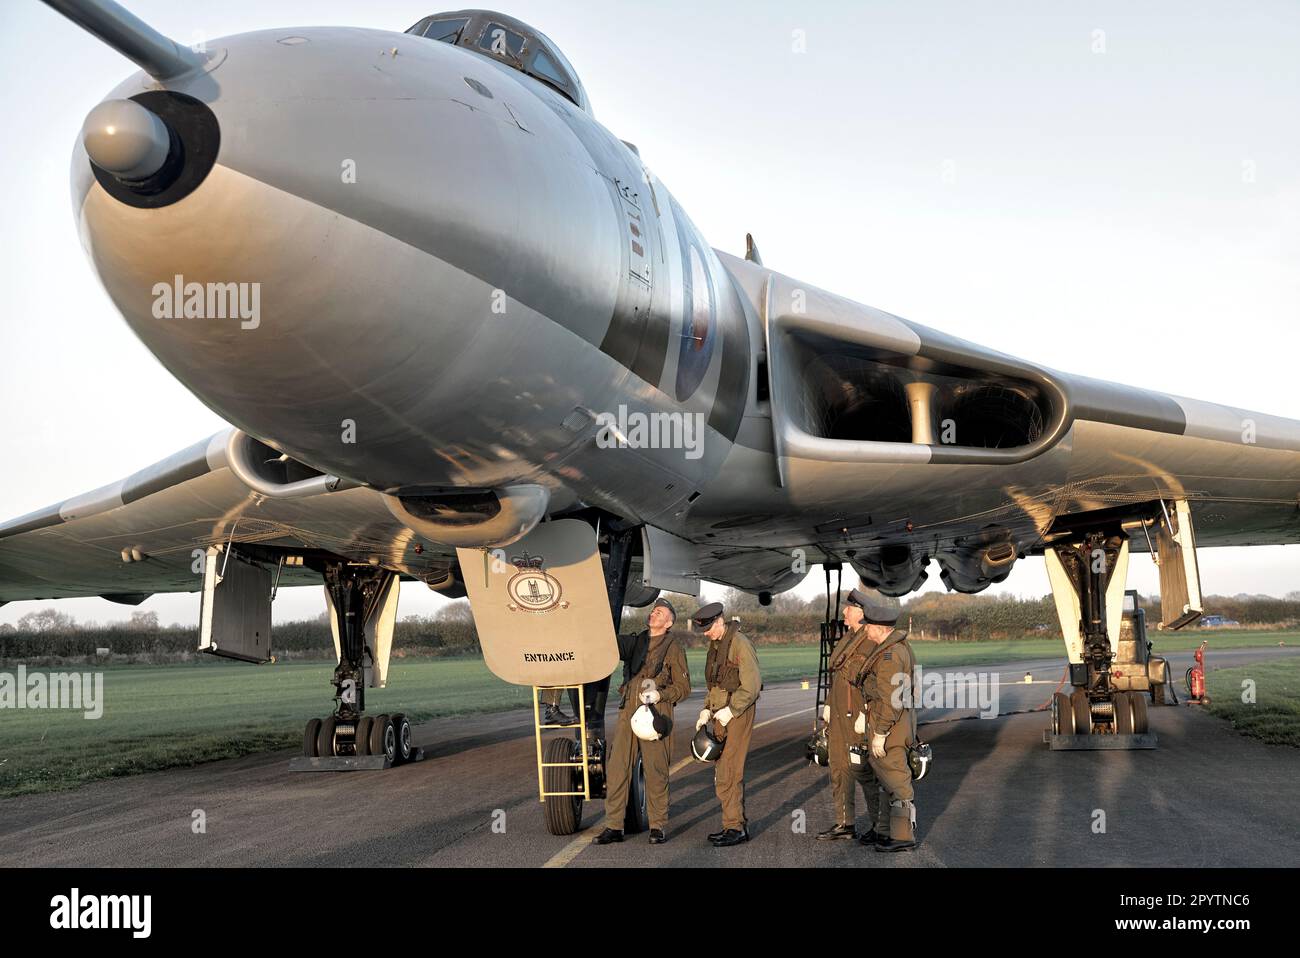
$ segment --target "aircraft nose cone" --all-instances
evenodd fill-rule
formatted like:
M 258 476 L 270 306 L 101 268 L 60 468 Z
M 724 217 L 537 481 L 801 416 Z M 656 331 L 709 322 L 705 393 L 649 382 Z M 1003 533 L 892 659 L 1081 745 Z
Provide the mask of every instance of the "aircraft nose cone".
M 154 175 L 162 168 L 169 155 L 171 139 L 167 126 L 157 115 L 134 101 L 123 99 L 115 99 L 100 103 L 88 115 L 82 130 L 83 143 L 91 161 L 100 168 L 124 180 L 142 180 Z

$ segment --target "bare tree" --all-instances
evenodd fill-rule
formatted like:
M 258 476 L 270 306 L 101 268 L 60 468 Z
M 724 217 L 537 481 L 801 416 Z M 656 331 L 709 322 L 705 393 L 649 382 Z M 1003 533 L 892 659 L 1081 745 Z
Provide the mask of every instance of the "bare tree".
M 436 621 L 451 623 L 461 623 L 468 624 L 474 622 L 469 602 L 465 600 L 457 600 L 448 603 L 438 610 L 435 616 Z
M 157 611 L 136 611 L 131 613 L 128 627 L 133 631 L 158 631 L 160 627 Z
M 59 612 L 53 608 L 48 608 L 26 614 L 18 620 L 18 630 L 26 632 L 48 633 L 53 632 L 68 632 L 75 628 L 75 619 L 70 615 Z

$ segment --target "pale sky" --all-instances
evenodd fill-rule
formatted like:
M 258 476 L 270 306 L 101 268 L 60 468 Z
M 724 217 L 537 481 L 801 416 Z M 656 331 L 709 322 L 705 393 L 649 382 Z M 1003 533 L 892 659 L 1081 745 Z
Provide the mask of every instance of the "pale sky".
M 548 34 L 567 55 L 586 84 L 596 116 L 620 138 L 631 140 L 715 247 L 740 253 L 746 230 L 754 233 L 767 266 L 849 297 L 1047 366 L 1300 419 L 1300 392 L 1295 389 L 1300 299 L 1300 5 L 1291 0 L 1221 4 L 1186 2 L 752 2 L 566 3 L 520 0 L 502 8 Z M 0 281 L 8 307 L 0 321 L 1 513 L 6 519 L 115 480 L 221 428 L 222 423 L 167 374 L 130 332 L 95 280 L 75 236 L 68 187 L 68 159 L 85 114 L 135 67 L 35 0 L 0 3 L 0 121 L 4 123 Z M 180 42 L 272 27 L 344 24 L 402 30 L 435 9 L 409 3 L 128 0 L 129 9 Z M 1204 550 L 1202 584 L 1210 594 L 1300 590 L 1300 548 Z M 281 591 L 277 620 L 314 616 L 324 607 L 319 589 Z M 1041 560 L 1023 561 L 1000 590 L 1027 596 L 1049 591 Z M 144 603 L 166 622 L 196 620 L 196 596 L 158 596 Z M 91 598 L 58 604 L 79 619 L 124 619 L 130 609 Z M 401 614 L 431 612 L 439 600 L 412 586 L 403 595 Z M 1132 587 L 1156 591 L 1153 565 L 1136 557 Z M 49 603 L 13 603 L 0 610 L 2 623 Z M 802 588 L 812 594 L 822 579 L 816 571 Z

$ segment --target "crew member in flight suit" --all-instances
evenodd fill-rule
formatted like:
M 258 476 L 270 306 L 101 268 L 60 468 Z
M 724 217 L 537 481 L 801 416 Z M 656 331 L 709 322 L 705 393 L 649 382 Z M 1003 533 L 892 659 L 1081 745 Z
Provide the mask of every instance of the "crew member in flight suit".
M 707 836 L 714 847 L 729 847 L 749 840 L 744 805 L 744 767 L 755 719 L 755 706 L 762 684 L 757 656 L 750 640 L 740 632 L 736 622 L 726 623 L 723 604 L 715 601 L 702 607 L 692 615 L 693 627 L 711 639 L 705 667 L 707 691 L 704 707 L 696 723 L 696 730 L 713 720 L 716 735 L 726 741 L 715 768 L 715 790 L 722 808 L 722 830 Z
M 671 762 L 671 733 L 655 741 L 646 741 L 637 737 L 631 727 L 632 716 L 643 703 L 671 719 L 674 706 L 690 694 L 690 681 L 685 653 L 671 632 L 676 616 L 673 606 L 663 598 L 653 604 L 647 620 L 647 629 L 635 636 L 618 636 L 620 656 L 624 663 L 618 724 L 606 766 L 605 828 L 592 842 L 598 845 L 621 842 L 632 776 L 637 755 L 641 754 L 644 770 L 650 844 L 664 843 L 669 803 L 668 779 Z
M 851 840 L 858 837 L 855 826 L 855 795 L 858 784 L 862 787 L 869 819 L 873 824 L 880 819 L 879 786 L 867 757 L 865 727 L 861 719 L 866 705 L 860 685 L 869 658 L 877 644 L 869 635 L 871 624 L 894 623 L 899 613 L 896 605 L 856 587 L 847 598 L 841 615 L 847 631 L 835 646 L 829 661 L 831 682 L 828 699 L 822 710 L 822 717 L 827 726 L 828 750 L 836 825 L 816 835 L 818 840 Z M 862 836 L 863 844 L 874 844 L 878 833 L 873 827 Z
M 907 631 L 896 628 L 897 610 L 881 615 L 868 605 L 865 611 L 867 640 L 876 646 L 868 657 L 858 682 L 865 705 L 855 725 L 855 731 L 870 734 L 870 767 L 880 788 L 873 839 L 863 835 L 862 844 L 874 844 L 878 852 L 895 852 L 915 847 L 915 811 L 912 773 L 908 760 L 908 749 L 916 740 L 916 715 L 912 684 L 915 666 L 915 656 L 907 640 Z

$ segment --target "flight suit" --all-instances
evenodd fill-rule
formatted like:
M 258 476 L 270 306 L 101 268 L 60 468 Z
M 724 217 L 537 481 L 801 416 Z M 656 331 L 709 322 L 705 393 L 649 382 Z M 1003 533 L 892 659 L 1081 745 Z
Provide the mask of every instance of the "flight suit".
M 725 738 L 725 745 L 715 768 L 715 791 L 722 807 L 723 829 L 743 830 L 747 824 L 744 808 L 744 767 L 755 721 L 756 703 L 762 684 L 757 656 L 750 640 L 739 631 L 736 623 L 730 623 L 721 638 L 710 642 L 705 668 L 707 691 L 704 707 L 714 713 L 728 706 L 734 715 L 725 728 L 713 721 L 713 734 Z
M 539 692 L 539 703 L 543 706 L 558 708 L 562 706 L 566 690 L 562 689 L 547 689 Z M 578 698 L 576 690 L 571 689 L 567 691 L 570 705 L 575 714 L 578 712 Z
M 631 717 L 641 705 L 639 698 L 643 679 L 653 679 L 662 698 L 652 708 L 671 719 L 674 706 L 690 694 L 690 682 L 686 656 L 670 630 L 655 642 L 646 630 L 635 636 L 618 636 L 620 655 L 624 662 L 624 681 L 619 690 L 621 697 L 618 724 L 606 765 L 605 827 L 621 832 L 624 828 L 629 792 L 637 754 L 642 756 L 649 828 L 662 829 L 666 826 L 669 802 L 668 781 L 671 762 L 671 733 L 658 741 L 643 741 L 631 729 Z
M 865 665 L 859 682 L 867 716 L 867 737 L 875 733 L 886 734 L 884 758 L 869 757 L 870 767 L 886 801 L 879 801 L 874 827 L 880 836 L 903 841 L 914 841 L 915 814 L 913 780 L 907 758 L 907 749 L 916 739 L 916 714 L 914 703 L 902 700 L 904 694 L 914 694 L 910 682 L 915 666 L 915 655 L 906 640 L 907 631 L 895 629 L 880 645 Z M 900 692 L 900 674 L 908 677 L 908 685 Z
M 862 787 L 869 818 L 874 824 L 879 814 L 879 787 L 870 765 L 865 761 L 856 764 L 851 761 L 849 745 L 866 745 L 870 739 L 855 732 L 854 725 L 865 704 L 859 683 L 869 657 L 876 647 L 867 637 L 864 625 L 840 638 L 830 657 L 831 682 L 828 700 L 830 719 L 827 731 L 833 802 L 837 826 L 854 827 L 856 818 L 855 806 L 856 784 Z
M 559 707 L 562 703 L 564 690 L 560 689 L 546 689 L 539 693 L 539 703 L 544 706 Z

